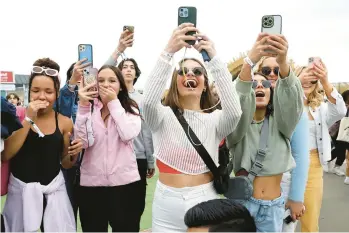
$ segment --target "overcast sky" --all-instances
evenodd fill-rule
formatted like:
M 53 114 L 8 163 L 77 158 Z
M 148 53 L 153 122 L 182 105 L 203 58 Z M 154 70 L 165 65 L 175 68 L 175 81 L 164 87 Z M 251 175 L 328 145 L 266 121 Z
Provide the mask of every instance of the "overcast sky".
M 0 20 L 1 24 L 0 41 L 0 70 L 13 71 L 18 74 L 28 74 L 34 61 L 39 58 L 49 57 L 60 64 L 62 80 L 65 81 L 65 74 L 70 64 L 78 59 L 78 43 L 88 43 L 93 45 L 95 67 L 99 68 L 116 47 L 123 25 L 135 25 L 135 45 L 126 51 L 127 57 L 134 57 L 138 62 L 142 72 L 142 76 L 137 84 L 137 88 L 142 88 L 158 56 L 165 46 L 173 30 L 177 25 L 177 10 L 179 6 L 196 6 L 198 12 L 197 27 L 204 32 L 214 41 L 218 54 L 227 62 L 247 50 L 251 48 L 261 28 L 261 16 L 268 14 L 281 14 L 283 18 L 283 33 L 289 41 L 289 55 L 299 64 L 306 64 L 308 56 L 320 56 L 325 62 L 329 70 L 329 77 L 331 82 L 340 82 L 349 81 L 349 75 L 346 71 L 348 65 L 347 58 L 349 51 L 349 1 L 343 0 L 308 0 L 270 1 L 266 0 L 242 1 L 208 1 L 204 0 L 196 1 L 163 1 L 100 0 L 90 1 L 49 1 L 20 1 L 13 0 L 9 1 L 0 1 Z M 187 53 L 192 56 L 198 56 L 198 52 L 194 50 Z M 183 56 L 184 51 L 180 51 L 175 58 L 179 59 Z

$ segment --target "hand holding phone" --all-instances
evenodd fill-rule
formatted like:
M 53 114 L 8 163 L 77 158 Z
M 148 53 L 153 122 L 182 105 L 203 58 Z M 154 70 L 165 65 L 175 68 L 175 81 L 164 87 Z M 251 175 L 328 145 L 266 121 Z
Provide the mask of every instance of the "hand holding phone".
M 215 55 L 216 57 L 216 51 L 213 42 L 206 36 L 202 34 L 197 34 L 196 36 L 199 38 L 198 43 L 194 45 L 194 48 L 202 54 L 204 62 L 205 61 L 210 61 Z
M 308 60 L 308 66 L 310 67 L 314 66 L 312 65 L 315 64 L 319 66 L 322 66 L 321 59 L 320 57 L 310 57 Z
M 131 47 L 133 46 L 134 36 L 134 26 L 125 26 L 127 25 L 123 26 L 123 29 L 122 40 L 123 38 L 125 43 L 124 44 L 126 50 L 126 47 Z
M 184 47 L 191 48 L 192 46 L 185 41 L 192 40 L 196 41 L 197 37 L 192 35 L 186 35 L 186 33 L 190 31 L 194 31 L 197 32 L 197 30 L 193 25 L 192 23 L 183 23 L 176 29 L 175 29 L 164 50 L 165 51 L 172 54 L 176 53 L 178 51 Z

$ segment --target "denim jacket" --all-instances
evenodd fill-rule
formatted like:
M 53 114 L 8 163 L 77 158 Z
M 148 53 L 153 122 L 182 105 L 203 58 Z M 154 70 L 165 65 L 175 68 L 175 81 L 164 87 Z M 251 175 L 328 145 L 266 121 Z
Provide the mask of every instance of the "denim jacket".
M 76 86 L 74 90 L 75 91 L 71 91 L 68 86 L 68 84 L 65 84 L 63 88 L 60 89 L 60 94 L 58 99 L 59 107 L 59 111 L 61 114 L 70 118 L 72 118 L 72 119 L 75 124 L 76 115 L 78 107 L 76 99 L 78 95 L 78 87 Z

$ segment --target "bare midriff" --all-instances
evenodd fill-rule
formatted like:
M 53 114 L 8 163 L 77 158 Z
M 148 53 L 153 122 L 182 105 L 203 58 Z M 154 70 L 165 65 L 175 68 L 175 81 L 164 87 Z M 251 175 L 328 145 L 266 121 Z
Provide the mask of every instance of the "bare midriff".
M 261 176 L 255 177 L 253 185 L 253 197 L 257 199 L 264 200 L 273 200 L 279 197 L 280 197 L 281 193 L 281 187 L 280 187 L 283 174 L 278 174 L 280 175 L 266 176 Z
M 159 169 L 159 181 L 165 185 L 176 188 L 191 187 L 198 186 L 204 184 L 210 183 L 213 179 L 213 176 L 211 172 L 209 172 L 197 175 L 192 175 L 184 174 L 177 170 L 173 168 L 172 168 L 158 160 L 156 162 Z

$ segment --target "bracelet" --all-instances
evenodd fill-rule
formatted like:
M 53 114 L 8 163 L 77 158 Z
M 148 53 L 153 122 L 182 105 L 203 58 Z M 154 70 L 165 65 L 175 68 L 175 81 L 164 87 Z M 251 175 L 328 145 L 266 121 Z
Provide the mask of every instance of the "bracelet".
M 169 53 L 165 51 L 164 51 L 160 54 L 169 59 L 172 59 L 174 55 L 174 53 Z
M 247 55 L 244 59 L 245 62 L 250 65 L 252 69 L 253 69 L 255 65 Z
M 26 116 L 25 119 L 25 120 L 31 124 L 37 132 L 39 136 L 39 137 L 43 137 L 45 136 L 40 130 L 36 124 L 35 124 L 33 120 Z

